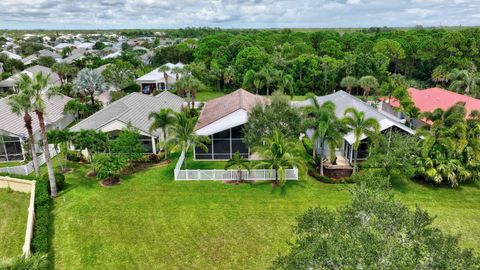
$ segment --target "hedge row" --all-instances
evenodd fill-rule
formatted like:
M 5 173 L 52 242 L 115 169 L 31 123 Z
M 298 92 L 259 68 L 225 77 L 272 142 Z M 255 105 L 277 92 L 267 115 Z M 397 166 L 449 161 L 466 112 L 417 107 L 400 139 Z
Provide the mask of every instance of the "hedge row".
M 32 247 L 31 245 L 32 252 L 37 253 L 49 253 L 49 232 L 51 221 L 50 210 L 51 204 L 51 200 L 49 194 L 48 186 L 48 182 L 43 180 L 38 180 L 35 176 L 27 175 L 20 175 L 4 173 L 0 173 L 0 176 L 9 176 L 15 178 L 29 180 L 36 180 L 35 203 L 35 219 L 32 242 L 31 241 Z

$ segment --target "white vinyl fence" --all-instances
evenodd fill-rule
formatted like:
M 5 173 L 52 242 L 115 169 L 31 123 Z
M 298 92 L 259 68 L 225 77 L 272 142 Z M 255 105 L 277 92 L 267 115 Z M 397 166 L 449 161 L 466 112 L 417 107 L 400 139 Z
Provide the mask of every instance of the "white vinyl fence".
M 26 257 L 30 256 L 30 251 L 31 241 L 33 233 L 33 228 L 35 217 L 34 203 L 35 199 L 35 195 L 36 181 L 30 181 L 8 177 L 0 177 L 0 188 L 8 188 L 19 192 L 30 193 L 30 197 L 29 206 L 27 210 L 28 214 L 26 230 L 24 241 L 24 244 L 22 248 L 23 254 Z
M 193 170 L 182 170 L 181 167 L 184 161 L 185 157 L 185 153 L 182 152 L 176 165 L 174 172 L 174 176 L 175 180 L 202 180 L 225 181 L 240 180 L 240 173 L 236 170 L 220 170 L 216 169 L 208 170 L 201 170 L 197 169 Z M 249 172 L 246 170 L 242 170 L 241 177 L 243 180 L 250 181 L 275 180 L 276 172 L 270 169 L 254 169 Z M 285 170 L 285 180 L 298 180 L 298 170 L 299 169 L 295 168 Z
M 27 164 L 9 167 L 0 168 L 0 172 L 5 172 L 11 174 L 25 175 L 29 175 L 30 173 L 34 172 L 34 168 L 33 161 L 31 161 L 27 163 Z M 50 152 L 51 158 L 55 157 L 60 151 L 51 145 L 49 145 Z M 42 154 L 37 157 L 38 165 L 39 166 L 41 166 L 46 162 L 44 154 Z

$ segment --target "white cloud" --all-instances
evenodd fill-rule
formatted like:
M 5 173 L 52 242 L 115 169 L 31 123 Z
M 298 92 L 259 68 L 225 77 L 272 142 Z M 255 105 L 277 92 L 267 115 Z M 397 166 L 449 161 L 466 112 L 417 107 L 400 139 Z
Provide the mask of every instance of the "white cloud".
M 80 1 L 60 0 L 0 0 L 0 28 L 138 28 L 160 28 L 194 26 L 235 27 L 358 27 L 381 26 L 409 26 L 420 24 L 427 26 L 444 25 L 480 25 L 480 0 L 398 0 L 394 1 L 372 0 L 208 0 L 201 1 L 191 0 L 84 0 Z

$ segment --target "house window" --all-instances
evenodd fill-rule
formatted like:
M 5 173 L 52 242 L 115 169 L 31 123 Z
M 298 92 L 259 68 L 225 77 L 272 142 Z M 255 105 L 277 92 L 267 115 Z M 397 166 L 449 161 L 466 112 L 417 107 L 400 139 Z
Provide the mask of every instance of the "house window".
M 21 145 L 20 138 L 16 137 L 4 136 L 0 136 L 0 161 L 8 161 L 23 160 L 23 154 Z

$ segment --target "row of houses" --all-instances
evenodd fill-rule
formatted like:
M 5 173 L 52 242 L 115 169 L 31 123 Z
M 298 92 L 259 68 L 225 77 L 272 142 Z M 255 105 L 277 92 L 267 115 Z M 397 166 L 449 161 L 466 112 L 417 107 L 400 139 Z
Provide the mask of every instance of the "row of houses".
M 147 116 L 152 112 L 156 112 L 163 108 L 169 108 L 176 112 L 180 111 L 185 102 L 182 98 L 168 91 L 180 75 L 171 71 L 176 67 L 184 68 L 182 63 L 168 64 L 170 71 L 163 72 L 158 69 L 135 80 L 141 87 L 141 92 L 129 94 L 121 99 L 106 106 L 101 110 L 73 126 L 71 131 L 90 130 L 102 131 L 115 136 L 123 129 L 131 125 L 140 131 L 141 141 L 147 153 L 156 153 L 158 140 L 162 137 L 161 131 L 149 132 L 151 121 Z M 244 142 L 243 126 L 248 122 L 249 113 L 256 104 L 265 104 L 269 102 L 267 98 L 262 96 L 253 94 L 241 88 L 227 95 L 205 102 L 194 131 L 199 135 L 209 136 L 211 140 L 207 152 L 199 148 L 194 148 L 194 159 L 199 160 L 228 160 L 237 151 L 246 158 L 252 158 L 251 150 Z M 407 134 L 413 134 L 415 130 L 405 125 L 405 117 L 395 108 L 400 105 L 396 99 L 383 99 L 379 109 L 343 91 L 338 91 L 332 94 L 315 98 L 320 104 L 330 101 L 335 104 L 337 117 L 342 117 L 346 108 L 352 107 L 364 112 L 367 118 L 375 118 L 379 123 L 382 134 L 397 131 Z M 25 141 L 26 130 L 23 126 L 23 121 L 20 116 L 12 114 L 5 98 L 0 100 L 0 133 L 3 137 L 0 143 L 0 161 L 22 160 L 26 155 L 21 142 Z M 458 102 L 464 102 L 469 112 L 480 109 L 480 101 L 476 99 L 438 88 L 419 90 L 412 88 L 408 90 L 414 104 L 423 112 L 431 111 L 437 108 L 446 109 Z M 74 119 L 73 115 L 68 115 L 63 112 L 63 107 L 70 98 L 65 96 L 58 96 L 49 100 L 47 107 L 47 129 L 62 129 L 69 125 Z M 344 136 L 344 143 L 340 149 L 333 149 L 348 162 L 352 162 L 354 151 L 353 146 L 355 139 L 353 133 L 349 133 Z M 50 84 L 58 83 L 58 76 L 45 67 L 35 66 L 23 71 L 31 76 L 36 72 L 50 74 Z M 363 135 L 358 154 L 359 161 L 366 158 L 368 146 L 367 136 Z M 305 101 L 291 102 L 291 106 L 299 109 L 311 105 L 310 99 Z M 14 87 L 15 78 L 12 77 L 0 83 L 0 87 Z M 414 119 L 414 128 L 429 123 L 424 119 Z M 150 95 L 156 90 L 165 90 L 156 95 Z M 38 134 L 38 125 L 34 123 L 35 131 Z

